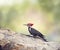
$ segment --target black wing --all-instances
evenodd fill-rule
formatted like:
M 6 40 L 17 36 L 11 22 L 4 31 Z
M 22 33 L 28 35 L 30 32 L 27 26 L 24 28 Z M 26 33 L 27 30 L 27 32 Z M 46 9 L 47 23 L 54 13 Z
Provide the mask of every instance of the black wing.
M 43 34 L 37 30 L 33 28 L 31 28 L 31 31 L 29 31 L 32 35 L 43 36 Z
M 38 36 L 43 39 L 43 40 L 47 42 L 47 40 L 45 39 L 43 34 L 37 30 L 33 28 L 31 28 L 31 31 L 28 31 L 34 36 Z

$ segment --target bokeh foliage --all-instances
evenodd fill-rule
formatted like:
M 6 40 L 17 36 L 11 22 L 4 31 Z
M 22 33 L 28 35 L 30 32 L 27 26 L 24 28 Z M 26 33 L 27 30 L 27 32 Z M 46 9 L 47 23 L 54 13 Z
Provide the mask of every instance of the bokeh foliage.
M 2 6 L 0 6 L 0 29 L 1 27 L 4 28 L 11 28 L 13 30 L 17 31 L 16 28 L 17 30 L 17 25 L 16 27 L 15 24 L 18 25 L 17 24 L 17 23 L 21 23 L 22 21 L 21 22 L 22 14 L 23 16 L 29 4 L 26 0 L 23 4 L 14 4 L 11 6 L 6 5 Z M 14 21 L 16 23 L 14 24 Z
M 59 23 L 60 19 L 60 0 L 39 0 L 40 5 L 42 8 L 44 10 L 53 14 L 54 15 L 54 19 L 55 23 Z
M 8 6 L 6 5 L 6 6 L 0 6 L 0 27 L 4 27 L 4 28 L 12 28 L 14 30 L 23 32 L 23 31 L 25 28 L 23 26 L 21 27 L 21 24 L 23 24 L 26 23 L 26 21 L 29 21 L 25 19 L 28 19 L 27 16 L 24 16 L 27 9 L 29 7 L 29 10 L 31 7 L 34 7 L 36 9 L 36 7 L 38 7 L 37 10 L 41 11 L 39 9 L 41 9 L 42 8 L 43 12 L 45 11 L 45 12 L 47 12 L 47 15 L 48 15 L 48 13 L 51 13 L 52 15 L 51 15 L 51 19 L 50 19 L 50 17 L 47 17 L 47 16 L 45 18 L 49 18 L 49 19 L 46 20 L 48 21 L 48 25 L 50 25 L 48 20 L 50 20 L 51 21 L 51 19 L 52 19 L 52 22 L 54 20 L 54 23 L 59 23 L 60 20 L 60 3 L 59 0 L 39 0 L 39 3 L 36 4 L 36 5 L 34 5 L 28 2 L 28 0 L 24 0 L 25 2 L 23 4 L 15 4 L 11 6 Z M 47 30 L 49 30 L 49 28 Z M 47 31 L 45 31 L 46 33 Z M 38 23 L 41 24 L 41 23 Z M 30 6 L 32 6 L 30 7 Z M 39 7 L 39 6 L 41 6 Z M 32 20 L 33 21 L 33 19 Z M 17 29 L 17 28 L 19 28 Z M 27 13 L 28 14 L 28 13 Z M 53 17 L 52 17 L 53 16 Z M 52 18 L 53 18 L 53 19 Z M 39 19 L 40 20 L 40 19 Z M 36 24 L 37 24 L 37 23 Z M 45 25 L 44 25 L 45 26 Z M 38 27 L 38 26 L 37 26 Z M 50 27 L 50 26 L 49 27 Z M 40 28 L 40 27 L 39 27 Z M 43 27 L 42 27 L 43 28 Z M 21 29 L 21 30 L 20 30 Z M 43 29 L 42 29 L 43 30 Z M 46 30 L 46 29 L 45 30 Z

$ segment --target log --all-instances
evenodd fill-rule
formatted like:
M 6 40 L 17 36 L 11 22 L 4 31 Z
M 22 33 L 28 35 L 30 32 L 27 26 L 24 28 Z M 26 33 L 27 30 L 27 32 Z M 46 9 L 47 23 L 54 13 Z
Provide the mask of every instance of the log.
M 11 30 L 5 29 L 0 29 L 0 45 L 1 45 L 3 50 L 60 50 L 60 43 L 58 42 L 45 42 L 41 39 L 40 38 L 36 38 L 30 37 L 20 33 L 17 33 Z

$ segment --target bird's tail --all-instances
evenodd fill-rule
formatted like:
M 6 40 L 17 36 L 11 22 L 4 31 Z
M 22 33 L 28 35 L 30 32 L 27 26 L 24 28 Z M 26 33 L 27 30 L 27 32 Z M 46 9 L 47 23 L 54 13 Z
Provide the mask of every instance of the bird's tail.
M 48 42 L 44 37 L 43 35 L 41 36 L 40 34 L 39 36 L 43 41 Z
M 41 39 L 44 40 L 46 42 L 48 42 L 45 38 Z

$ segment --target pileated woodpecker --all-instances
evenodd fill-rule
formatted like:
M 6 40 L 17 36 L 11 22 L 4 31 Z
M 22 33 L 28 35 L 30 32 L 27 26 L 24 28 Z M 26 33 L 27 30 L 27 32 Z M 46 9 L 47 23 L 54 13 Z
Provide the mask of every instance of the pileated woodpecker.
M 41 39 L 47 42 L 47 41 L 44 37 L 44 35 L 40 32 L 33 28 L 32 29 L 33 24 L 31 23 L 27 23 L 29 24 L 23 24 L 28 27 L 28 31 L 29 31 L 32 36 L 33 34 L 33 37 L 39 36 Z

